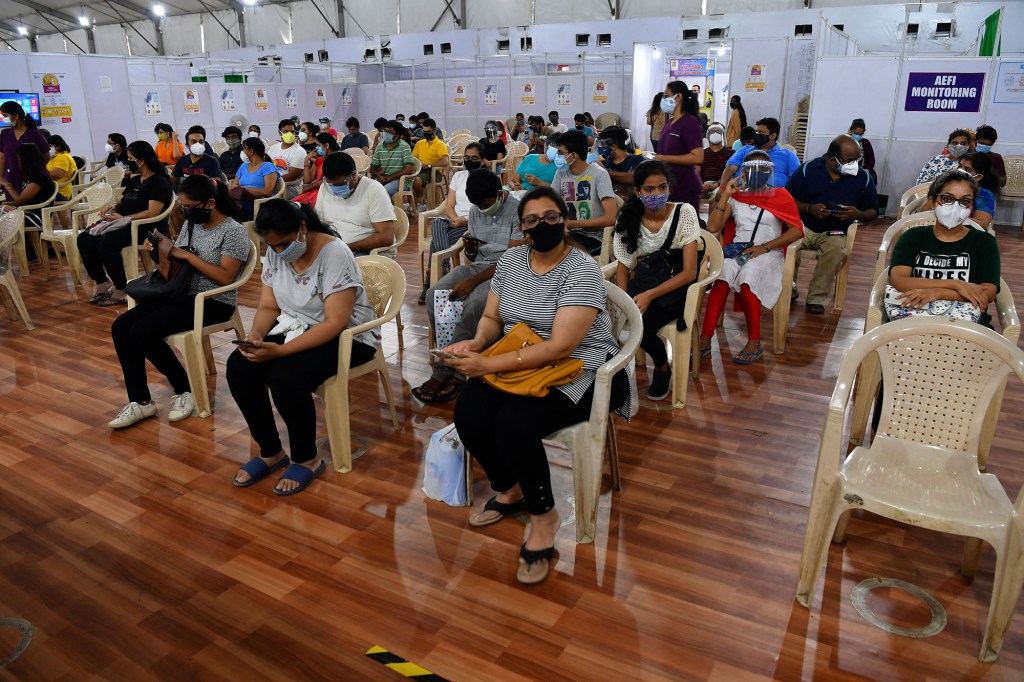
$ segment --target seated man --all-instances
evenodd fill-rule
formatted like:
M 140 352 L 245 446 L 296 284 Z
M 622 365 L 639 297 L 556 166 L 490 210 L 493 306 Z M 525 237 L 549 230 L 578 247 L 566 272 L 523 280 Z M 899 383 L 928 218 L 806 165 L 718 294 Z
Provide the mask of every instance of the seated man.
M 558 155 L 564 162 L 555 174 L 551 185 L 567 203 L 569 214 L 565 224 L 566 228 L 580 245 L 593 255 L 601 252 L 604 228 L 615 224 L 618 211 L 611 179 L 607 170 L 595 163 L 587 162 L 588 148 L 586 137 L 582 131 L 573 130 L 561 135 L 558 141 Z
M 574 121 L 575 129 L 583 132 L 587 137 L 588 146 L 593 146 L 596 135 L 596 131 L 591 127 L 586 124 L 586 118 L 584 114 L 580 113 L 574 116 Z
M 774 165 L 774 173 L 771 187 L 785 187 L 789 179 L 800 166 L 800 160 L 793 151 L 780 146 L 777 142 L 781 128 L 780 123 L 775 118 L 763 118 L 757 121 L 752 145 L 742 147 L 729 158 L 725 170 L 720 179 L 720 184 L 724 184 L 734 177 L 738 177 L 738 173 L 747 153 L 757 148 L 766 151 Z
M 346 122 L 347 133 L 340 142 L 340 150 L 352 148 L 360 149 L 364 154 L 369 155 L 369 141 L 366 135 L 360 131 L 360 125 L 358 119 L 354 117 L 349 117 Z
M 824 155 L 809 162 L 792 175 L 786 188 L 793 197 L 803 218 L 804 237 L 798 248 L 820 251 L 807 294 L 806 307 L 810 314 L 824 314 L 823 304 L 845 256 L 846 233 L 851 223 L 872 221 L 878 215 L 877 192 L 869 174 L 859 164 L 861 150 L 856 140 L 846 133 L 833 139 Z M 792 296 L 795 301 L 798 294 L 794 283 Z
M 321 132 L 328 132 L 336 138 L 338 137 L 338 131 L 331 126 L 331 119 L 326 116 L 321 116 L 318 121 L 320 128 Z
M 241 144 L 242 135 L 240 129 L 234 126 L 227 126 L 222 134 L 228 149 L 219 156 L 219 163 L 222 171 L 229 180 L 234 178 L 237 170 L 242 163 L 241 156 L 242 149 Z
M 315 201 L 315 210 L 322 220 L 333 228 L 356 256 L 367 255 L 372 249 L 393 247 L 395 239 L 395 215 L 394 208 L 386 191 L 377 181 L 360 176 L 356 171 L 355 163 L 350 155 L 342 152 L 335 152 L 326 156 L 322 166 L 323 180 Z M 394 258 L 395 248 L 382 254 Z
M 552 132 L 558 132 L 563 133 L 568 131 L 567 125 L 559 123 L 559 115 L 557 111 L 553 110 L 548 113 L 548 119 Z
M 623 199 L 629 198 L 633 191 L 633 170 L 641 163 L 646 160 L 643 155 L 635 154 L 635 148 L 625 129 L 619 126 L 609 126 L 600 133 L 597 152 L 599 156 L 597 163 L 606 169 L 610 175 L 615 193 Z
M 485 308 L 496 263 L 508 248 L 525 243 L 520 228 L 518 213 L 518 201 L 502 191 L 500 178 L 486 168 L 479 168 L 469 173 L 465 192 L 472 205 L 468 219 L 469 229 L 463 238 L 466 242 L 465 256 L 472 263 L 455 268 L 427 291 L 426 302 L 428 317 L 432 330 L 435 322 L 434 291 L 451 289 L 450 300 L 463 300 L 462 318 L 455 328 L 452 343 L 470 340 L 475 336 L 477 326 Z M 439 361 L 435 361 L 433 373 L 428 381 L 412 390 L 413 395 L 423 403 L 447 401 L 456 397 L 467 378 Z
M 707 135 L 709 146 L 704 149 L 704 159 L 701 165 L 701 178 L 703 182 L 703 194 L 705 198 L 710 197 L 711 193 L 720 186 L 720 181 L 727 163 L 733 154 L 733 150 L 725 146 L 725 127 L 720 123 L 714 123 L 708 128 Z
M 421 161 L 421 171 L 414 181 L 414 193 L 418 203 L 423 196 L 424 188 L 431 182 L 433 175 L 433 168 L 443 168 L 449 165 L 449 151 L 445 142 L 436 136 L 436 124 L 433 119 L 427 118 L 420 121 L 422 139 L 415 144 L 412 153 L 414 157 Z
M 296 126 L 292 119 L 282 119 L 279 124 L 279 133 L 281 141 L 270 146 L 267 152 L 278 169 L 284 181 L 288 183 L 301 179 L 305 163 L 305 158 L 307 153 L 297 141 L 295 130 Z M 286 197 L 293 200 L 300 192 L 300 182 L 288 186 Z
M 991 150 L 996 141 L 998 136 L 995 128 L 989 125 L 983 125 L 978 127 L 975 133 L 975 150 L 979 152 L 987 153 L 991 159 L 992 163 L 992 170 L 998 178 L 998 188 L 1004 187 L 1007 181 L 1005 163 L 1003 157 L 998 153 Z
M 186 138 L 186 149 L 187 153 L 181 156 L 176 163 L 172 172 L 172 184 L 176 189 L 182 178 L 189 175 L 206 175 L 216 180 L 222 175 L 220 165 L 216 157 L 206 151 L 207 147 L 205 141 L 205 129 L 201 126 L 193 126 L 188 131 Z
M 371 159 L 370 170 L 373 175 L 385 188 L 389 196 L 394 196 L 399 190 L 399 178 L 404 175 L 411 174 L 415 167 L 414 160 L 409 144 L 402 139 L 404 128 L 400 122 L 394 120 L 387 122 L 378 138 L 378 143 Z

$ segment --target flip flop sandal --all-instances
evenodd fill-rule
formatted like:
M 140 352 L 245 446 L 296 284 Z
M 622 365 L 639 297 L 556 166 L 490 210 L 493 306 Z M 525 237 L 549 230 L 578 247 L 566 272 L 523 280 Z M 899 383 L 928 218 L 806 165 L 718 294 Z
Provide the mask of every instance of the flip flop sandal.
M 98 304 L 110 297 L 113 293 L 113 289 L 112 289 L 101 292 L 99 292 L 92 296 L 89 301 L 90 304 Z
M 237 473 L 232 482 L 237 487 L 247 487 L 256 483 L 272 473 L 288 465 L 290 459 L 286 456 L 273 465 L 267 465 L 263 459 L 259 457 L 255 457 L 250 460 L 244 465 L 240 469 L 249 475 L 249 479 L 243 482 L 237 481 Z
M 411 394 L 421 402 L 426 404 L 440 401 L 439 396 L 447 383 L 439 380 L 430 379 L 422 385 L 411 389 Z M 432 381 L 436 381 L 437 385 L 437 389 L 424 388 Z
M 474 520 L 474 515 L 469 516 L 469 524 L 474 527 L 485 527 L 503 520 L 506 516 L 510 516 L 524 509 L 525 509 L 525 499 L 520 499 L 519 501 L 511 503 L 504 503 L 498 502 L 496 496 L 488 500 L 481 513 L 486 512 L 497 512 L 500 516 Z
M 754 352 L 740 353 L 734 356 L 733 361 L 735 364 L 742 365 L 749 365 L 762 357 L 764 351 L 763 347 Z
M 555 549 L 551 547 L 536 551 L 526 549 L 525 542 L 520 549 L 520 557 L 523 561 L 518 565 L 516 576 L 518 581 L 522 584 L 530 585 L 537 584 L 545 580 L 549 573 Z
M 712 347 L 709 346 L 708 348 L 699 351 L 699 361 L 703 361 L 712 355 Z
M 436 402 L 447 402 L 457 397 L 463 388 L 465 382 L 464 380 L 452 377 L 446 381 L 440 391 L 437 392 Z
M 120 298 L 114 297 L 112 294 L 104 298 L 96 303 L 97 306 L 108 307 L 124 305 L 128 304 L 127 296 Z
M 285 496 L 297 494 L 305 489 L 326 470 L 326 463 L 321 459 L 319 466 L 314 470 L 310 470 L 306 466 L 294 463 L 290 464 L 278 481 L 287 480 L 298 482 L 298 487 L 285 491 L 278 490 L 275 486 L 274 493 L 278 495 Z

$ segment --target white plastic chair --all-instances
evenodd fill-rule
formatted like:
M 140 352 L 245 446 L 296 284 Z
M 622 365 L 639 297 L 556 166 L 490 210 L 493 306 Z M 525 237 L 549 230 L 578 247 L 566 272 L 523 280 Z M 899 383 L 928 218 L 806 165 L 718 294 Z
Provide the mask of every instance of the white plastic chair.
M 987 623 L 979 657 L 982 662 L 996 661 L 1024 581 L 1024 488 L 1012 502 L 995 476 L 979 472 L 978 450 L 990 406 L 1011 371 L 1024 382 L 1024 353 L 1011 341 L 979 325 L 945 318 L 916 317 L 881 325 L 854 342 L 842 361 L 824 425 L 803 546 L 796 600 L 809 608 L 832 540 L 842 543 L 850 510 L 862 509 L 903 523 L 970 538 L 960 572 L 971 577 L 981 545 L 972 539 L 984 540 L 995 549 L 995 573 Z M 869 447 L 857 447 L 844 458 L 843 428 L 854 378 L 867 356 L 877 356 L 886 388 L 878 433 Z
M 1004 162 L 1006 170 L 1006 185 L 1000 190 L 999 197 L 1000 201 L 1020 202 L 1024 202 L 1024 155 L 1013 155 L 1004 157 Z M 1020 227 L 1024 228 L 1024 218 Z
M 213 411 L 206 379 L 206 375 L 216 375 L 216 370 L 209 338 L 211 334 L 223 331 L 234 330 L 236 339 L 241 340 L 245 338 L 245 332 L 237 305 L 229 321 L 207 326 L 203 326 L 204 302 L 241 287 L 250 279 L 259 258 L 259 253 L 255 246 L 250 243 L 250 252 L 233 283 L 195 295 L 194 323 L 192 329 L 169 336 L 164 339 L 167 344 L 179 351 L 183 359 L 198 416 L 206 419 Z
M 72 191 L 78 193 L 90 187 L 100 184 L 108 184 L 115 188 L 120 187 L 125 175 L 125 170 L 119 166 L 114 166 L 110 168 L 103 168 L 93 173 L 89 181 L 72 185 Z
M 137 220 L 132 220 L 130 226 L 132 241 L 131 245 L 122 249 L 122 256 L 128 281 L 140 276 L 139 259 L 141 257 L 147 272 L 151 270 L 153 265 L 148 252 L 140 242 L 140 227 L 166 220 L 177 205 L 177 199 L 175 195 L 165 210 L 156 216 Z M 141 239 L 146 239 L 144 232 Z
M 16 209 L 6 213 L 0 214 L 0 284 L 4 291 L 0 291 L 4 306 L 11 320 L 16 320 L 19 313 L 28 330 L 34 329 L 23 300 L 12 267 L 13 254 L 18 240 L 23 239 L 22 228 L 24 218 L 20 209 Z
M 382 350 L 378 349 L 372 360 L 350 369 L 352 343 L 356 335 L 381 326 L 395 317 L 403 302 L 406 289 L 405 274 L 396 262 L 383 256 L 364 256 L 356 259 L 362 275 L 363 284 L 370 302 L 377 312 L 378 317 L 364 324 L 344 330 L 340 337 L 338 373 L 317 388 L 316 394 L 323 402 L 334 468 L 341 473 L 349 472 L 352 467 L 348 384 L 350 379 L 372 372 L 378 372 L 396 431 L 400 429 L 387 367 Z
M 42 201 L 32 204 L 19 206 L 22 222 L 22 238 L 15 243 L 15 247 L 22 276 L 29 275 L 26 243 L 28 238 L 32 239 L 34 249 L 40 264 L 44 262 L 40 254 L 41 247 L 40 236 L 42 230 L 41 226 L 29 224 L 29 211 L 36 210 L 41 210 L 52 205 L 56 199 L 58 188 L 55 183 L 53 192 Z
M 414 217 L 417 213 L 417 204 L 413 188 L 413 181 L 418 176 L 422 169 L 422 162 L 414 157 L 413 160 L 414 169 L 408 174 L 403 175 L 398 178 L 398 190 L 392 197 L 392 202 L 394 206 L 404 210 L 405 201 L 407 198 L 410 205 L 410 211 Z
M 71 274 L 74 286 L 81 286 L 80 258 L 77 246 L 77 239 L 79 231 L 99 219 L 100 210 L 113 203 L 114 191 L 111 185 L 103 183 L 91 186 L 74 196 L 65 204 L 59 207 L 47 207 L 42 210 L 42 230 L 39 240 L 52 244 L 60 265 L 60 252 L 62 248 L 66 256 L 68 269 Z M 53 229 L 53 214 L 71 207 L 71 229 Z M 41 247 L 40 252 L 45 274 L 49 278 L 49 249 Z
M 390 247 L 379 247 L 371 250 L 368 255 L 375 256 L 388 256 L 388 252 L 393 252 L 397 258 L 398 249 L 406 242 L 409 232 L 409 219 L 407 214 L 401 209 L 394 207 L 395 225 L 394 231 L 395 237 L 394 244 Z M 400 307 L 395 318 L 398 334 L 398 344 L 400 349 L 404 349 L 404 326 L 402 322 Z
M 916 185 L 905 191 L 901 197 L 897 214 L 897 219 L 903 218 L 906 214 L 906 206 L 916 199 L 927 196 L 927 192 L 931 182 Z
M 844 303 L 848 279 L 850 265 L 852 257 L 856 234 L 859 223 L 854 221 L 847 229 L 845 247 L 844 245 L 845 254 L 843 262 L 838 271 L 835 278 L 835 288 L 834 311 L 841 311 Z M 801 260 L 805 258 L 817 260 L 820 251 L 801 248 L 802 242 L 798 241 L 789 248 L 796 250 L 793 274 L 794 283 L 798 276 Z
M 426 262 L 430 255 L 431 231 L 433 219 L 445 217 L 444 206 L 442 205 L 427 211 L 419 212 L 417 216 L 418 228 L 418 244 L 417 248 L 421 283 L 425 282 Z

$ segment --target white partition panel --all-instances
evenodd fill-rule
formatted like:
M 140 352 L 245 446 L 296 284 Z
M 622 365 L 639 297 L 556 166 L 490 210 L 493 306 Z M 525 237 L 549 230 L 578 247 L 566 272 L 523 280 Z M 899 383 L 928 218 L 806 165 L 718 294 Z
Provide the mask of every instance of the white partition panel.
M 893 136 L 897 138 L 926 139 L 940 140 L 945 144 L 949 132 L 959 127 L 977 127 L 982 116 L 981 105 L 985 101 L 984 92 L 990 91 L 990 75 L 992 58 L 951 57 L 947 58 L 909 58 L 904 61 L 900 82 L 896 90 L 897 104 L 897 114 L 893 128 Z M 921 75 L 936 74 L 934 78 L 930 75 L 925 79 L 931 85 L 938 79 L 954 77 L 966 84 L 965 78 L 977 78 L 972 74 L 980 74 L 983 79 L 985 91 L 977 93 L 978 112 L 937 110 L 907 111 L 908 84 L 915 74 L 921 74 L 915 84 L 921 84 Z M 948 97 L 935 98 L 936 106 L 946 106 L 952 102 Z M 959 82 L 949 82 L 950 89 L 958 88 Z
M 132 141 L 131 133 L 136 127 L 133 112 L 135 101 L 133 91 L 129 85 L 126 61 L 120 57 L 79 56 L 85 96 L 85 106 L 90 130 L 87 141 L 76 142 L 68 139 L 74 153 L 86 153 L 92 161 L 106 158 L 104 147 L 107 135 L 116 132 L 124 134 Z M 146 139 L 153 140 L 151 131 Z
M 124 131 L 129 142 L 135 139 L 143 139 L 155 145 L 156 139 L 153 130 L 156 124 L 162 122 L 170 124 L 177 131 L 179 127 L 176 122 L 171 98 L 173 89 L 170 85 L 154 84 L 132 84 L 131 89 L 131 96 L 135 125 L 135 131 Z
M 553 110 L 558 111 L 560 118 L 559 122 L 571 127 L 574 114 L 587 110 L 584 86 L 584 80 L 582 76 L 556 73 L 549 75 L 546 84 L 546 98 L 548 111 Z
M 244 84 L 230 83 L 226 84 L 211 84 L 209 98 L 211 102 L 211 112 L 215 130 L 208 130 L 208 137 L 215 140 L 219 138 L 225 127 L 244 121 L 254 122 L 249 114 L 254 108 L 253 100 L 249 97 Z M 243 138 L 248 133 L 244 126 L 241 131 Z
M 386 116 L 392 120 L 397 113 L 405 114 L 407 124 L 410 113 L 419 112 L 415 107 L 413 81 L 394 81 L 385 83 Z
M 893 98 L 891 94 L 896 91 L 899 75 L 899 61 L 897 57 L 860 57 L 851 59 L 839 58 L 818 59 L 810 110 L 809 135 L 820 135 L 830 138 L 848 131 L 852 118 L 864 118 L 867 128 L 867 137 L 873 140 L 888 138 L 893 109 Z M 850 100 L 849 93 L 851 82 L 856 82 L 861 92 L 867 95 Z M 748 121 L 751 120 L 748 108 Z
M 517 76 L 510 79 L 510 96 L 512 112 L 522 112 L 528 117 L 532 115 L 538 115 L 546 118 L 548 109 L 546 105 L 546 76 L 527 76 L 521 77 Z
M 480 118 L 485 120 L 490 119 L 505 121 L 513 115 L 517 110 L 511 98 L 511 84 L 508 76 L 489 76 L 477 78 L 476 82 L 477 110 Z
M 369 131 L 373 126 L 373 122 L 379 117 L 390 118 L 391 114 L 385 113 L 384 84 L 359 85 L 357 99 L 357 109 L 359 118 L 365 131 Z
M 449 132 L 463 128 L 482 133 L 484 118 L 477 112 L 477 83 L 475 78 L 469 77 L 463 77 L 444 79 L 445 114 L 443 127 Z
M 441 128 L 447 131 L 450 127 L 445 123 L 445 91 L 443 79 L 417 79 L 414 83 L 413 91 L 416 113 L 425 111 L 430 114 Z
M 786 80 L 787 54 L 788 42 L 786 38 L 774 39 L 750 39 L 734 41 L 730 75 L 730 95 L 739 95 L 746 111 L 748 124 L 753 125 L 756 120 L 765 117 L 770 117 L 782 120 L 782 104 Z
M 589 75 L 585 77 L 583 97 L 580 111 L 589 111 L 595 119 L 601 114 L 606 112 L 618 114 L 624 125 L 629 119 L 632 112 L 626 111 L 626 96 L 624 92 L 623 77 L 619 75 Z
M 255 123 L 261 127 L 263 139 L 272 140 L 277 139 L 277 126 L 282 116 L 278 108 L 276 86 L 268 83 L 245 84 L 246 107 L 249 113 L 248 119 L 250 124 Z

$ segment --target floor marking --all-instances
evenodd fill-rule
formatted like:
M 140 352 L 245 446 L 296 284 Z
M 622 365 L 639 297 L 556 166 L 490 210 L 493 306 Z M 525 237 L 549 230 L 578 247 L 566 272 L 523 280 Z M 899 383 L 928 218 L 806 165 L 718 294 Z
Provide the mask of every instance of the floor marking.
M 873 578 L 861 582 L 854 589 L 851 596 L 851 600 L 858 613 L 872 624 L 889 633 L 912 638 L 920 638 L 934 636 L 943 630 L 947 623 L 947 614 L 945 609 L 934 597 L 915 585 L 901 580 L 888 578 Z M 886 587 L 899 589 L 917 597 L 929 607 L 932 617 L 929 623 L 925 627 L 912 629 L 894 625 L 886 621 L 867 606 L 867 596 L 869 592 L 880 587 Z
M 379 646 L 373 646 L 364 654 L 372 659 L 383 664 L 403 676 L 420 680 L 432 682 L 447 682 L 446 679 L 402 658 Z
M 6 658 L 0 659 L 0 669 L 6 666 L 21 655 L 31 642 L 35 628 L 29 621 L 15 618 L 0 618 L 0 627 L 10 627 L 20 631 L 22 636 L 18 645 Z

